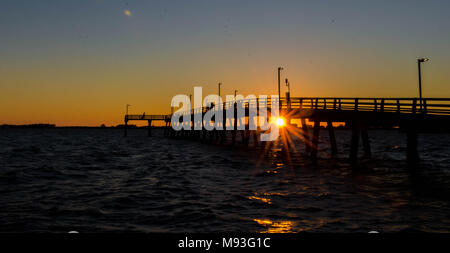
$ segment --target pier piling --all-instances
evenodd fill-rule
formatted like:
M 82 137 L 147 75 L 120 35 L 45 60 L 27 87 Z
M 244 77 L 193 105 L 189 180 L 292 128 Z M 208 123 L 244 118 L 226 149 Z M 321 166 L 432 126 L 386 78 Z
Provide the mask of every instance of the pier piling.
M 352 130 L 351 137 L 351 142 L 350 159 L 350 163 L 353 165 L 355 165 L 357 161 L 358 151 L 359 145 L 360 131 L 359 122 L 355 120 L 351 124 L 351 132 Z
M 148 120 L 148 136 L 151 137 L 152 135 L 152 128 L 151 123 L 152 125 L 152 120 Z
M 332 122 L 333 121 L 327 121 L 327 127 L 329 134 L 330 144 L 332 152 L 332 156 L 337 155 L 338 152 L 336 140 L 335 136 L 334 129 Z
M 319 120 L 315 120 L 314 123 L 313 134 L 311 152 L 311 156 L 314 161 L 317 157 L 319 140 L 320 128 L 320 122 Z

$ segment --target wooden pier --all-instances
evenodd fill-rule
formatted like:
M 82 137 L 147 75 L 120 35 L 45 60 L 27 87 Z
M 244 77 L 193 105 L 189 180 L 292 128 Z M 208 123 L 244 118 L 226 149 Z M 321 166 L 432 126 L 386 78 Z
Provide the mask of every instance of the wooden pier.
M 318 150 L 319 138 L 321 123 L 325 124 L 329 135 L 331 154 L 336 155 L 338 151 L 333 123 L 337 122 L 342 123 L 351 129 L 350 148 L 349 158 L 352 164 L 357 162 L 359 145 L 361 140 L 365 157 L 371 157 L 371 151 L 369 133 L 369 128 L 397 128 L 401 131 L 406 133 L 407 143 L 407 163 L 415 164 L 419 161 L 418 146 L 418 133 L 429 131 L 450 131 L 450 98 L 390 98 L 344 98 L 322 97 L 298 97 L 287 99 L 282 97 L 279 101 L 279 115 L 285 119 L 288 125 L 291 121 L 297 119 L 302 123 L 300 130 L 305 147 L 312 159 L 316 159 Z M 127 133 L 127 123 L 131 120 L 148 120 L 148 133 L 151 137 L 151 122 L 157 120 L 165 122 L 164 135 L 168 137 L 176 137 L 197 140 L 207 143 L 214 143 L 235 145 L 239 144 L 249 147 L 249 140 L 252 140 L 253 146 L 260 146 L 264 143 L 259 140 L 259 136 L 262 132 L 259 127 L 256 131 L 248 128 L 249 105 L 254 104 L 259 105 L 259 99 L 238 100 L 234 105 L 240 104 L 245 110 L 245 127 L 241 130 L 237 129 L 237 119 L 236 106 L 234 106 L 234 130 L 217 130 L 207 131 L 202 125 L 201 130 L 185 130 L 175 131 L 171 125 L 171 115 L 125 115 L 125 137 Z M 195 108 L 190 112 L 193 123 L 195 113 L 203 115 L 211 108 Z M 264 100 L 267 105 L 267 117 L 271 118 L 271 106 L 272 102 L 270 98 Z M 225 113 L 226 108 L 229 108 L 230 104 L 224 103 L 219 110 L 223 110 L 224 118 L 222 122 L 226 122 Z M 280 139 L 289 132 L 280 127 Z M 313 123 L 312 134 L 306 120 Z M 238 135 L 242 136 L 238 144 L 237 140 Z M 286 141 L 283 145 L 290 145 Z M 290 147 L 284 147 L 287 151 Z
M 127 136 L 128 121 L 132 120 L 147 121 L 148 123 L 148 136 L 152 136 L 152 121 L 163 121 L 165 122 L 170 121 L 170 115 L 147 115 L 143 114 L 141 115 L 125 115 L 124 135 L 125 136 Z

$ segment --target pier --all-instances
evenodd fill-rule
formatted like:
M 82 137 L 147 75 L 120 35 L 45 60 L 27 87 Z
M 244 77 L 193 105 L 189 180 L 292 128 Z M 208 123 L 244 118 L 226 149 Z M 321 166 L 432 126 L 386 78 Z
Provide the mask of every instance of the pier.
M 129 114 L 125 115 L 124 135 L 125 136 L 127 136 L 128 122 L 128 121 L 132 120 L 147 121 L 148 123 L 148 136 L 152 136 L 152 121 L 162 121 L 167 122 L 168 119 L 170 122 L 170 115 L 144 115 L 146 114 L 138 115 L 127 115 Z
M 371 157 L 371 153 L 369 129 L 374 128 L 397 128 L 401 131 L 406 133 L 407 152 L 406 156 L 408 164 L 415 164 L 419 161 L 418 144 L 418 134 L 424 132 L 448 131 L 450 127 L 450 98 L 350 98 L 318 97 L 296 97 L 294 98 L 280 98 L 279 103 L 279 117 L 282 117 L 288 126 L 292 126 L 291 121 L 296 120 L 301 122 L 301 127 L 295 127 L 299 132 L 311 159 L 317 159 L 321 123 L 326 126 L 329 137 L 331 154 L 336 155 L 338 151 L 333 123 L 341 123 L 351 129 L 349 161 L 353 164 L 357 163 L 359 147 L 361 141 L 365 157 Z M 202 125 L 201 130 L 183 130 L 175 131 L 172 127 L 171 119 L 172 115 L 125 115 L 125 137 L 127 133 L 127 123 L 131 120 L 148 120 L 148 135 L 151 137 L 152 121 L 161 121 L 165 124 L 164 129 L 164 137 L 182 138 L 200 141 L 204 143 L 211 143 L 235 145 L 241 145 L 249 148 L 264 145 L 272 145 L 272 143 L 264 143 L 259 140 L 259 134 L 263 131 L 259 128 L 251 131 L 248 126 L 249 116 L 249 105 L 254 104 L 258 106 L 260 101 L 256 98 L 234 101 L 234 120 L 228 124 L 234 124 L 234 130 L 225 129 L 208 131 Z M 280 127 L 280 134 L 279 139 L 283 139 L 283 150 L 289 150 L 290 131 L 286 131 L 286 127 Z M 237 110 L 239 106 L 245 110 L 245 119 L 244 126 L 238 129 Z M 203 115 L 213 108 L 194 108 L 190 113 L 193 123 L 195 113 Z M 267 105 L 267 119 L 271 118 L 271 99 L 267 97 L 264 101 Z M 224 103 L 219 109 L 225 111 L 232 104 Z M 312 128 L 306 124 L 306 120 L 313 123 Z M 226 125 L 225 112 L 223 121 Z M 240 141 L 237 141 L 237 136 L 241 136 Z M 249 145 L 251 139 L 252 145 Z

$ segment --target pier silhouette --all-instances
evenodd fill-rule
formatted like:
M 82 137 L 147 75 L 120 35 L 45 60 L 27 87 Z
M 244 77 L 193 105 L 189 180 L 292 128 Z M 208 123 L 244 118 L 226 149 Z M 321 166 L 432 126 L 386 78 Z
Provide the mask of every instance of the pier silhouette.
M 357 163 L 359 145 L 361 140 L 365 157 L 371 157 L 371 151 L 369 133 L 370 128 L 397 128 L 401 131 L 406 133 L 407 152 L 406 156 L 408 164 L 415 164 L 419 161 L 418 144 L 418 136 L 419 132 L 436 131 L 448 131 L 450 127 L 450 98 L 372 98 L 318 97 L 287 97 L 279 99 L 279 116 L 284 118 L 287 123 L 287 127 L 280 127 L 280 134 L 279 138 L 283 139 L 283 150 L 288 151 L 290 150 L 292 132 L 285 128 L 293 127 L 297 129 L 304 143 L 306 149 L 312 159 L 317 159 L 321 123 L 325 124 L 329 135 L 331 154 L 336 155 L 338 151 L 333 123 L 342 123 L 351 130 L 349 159 L 352 164 Z M 190 130 L 181 130 L 177 131 L 173 129 L 171 120 L 172 114 L 164 115 L 125 115 L 125 136 L 127 136 L 127 123 L 131 120 L 148 120 L 148 135 L 151 137 L 152 121 L 161 121 L 165 123 L 164 136 L 175 138 L 182 138 L 200 141 L 204 143 L 213 143 L 235 145 L 240 145 L 251 148 L 263 145 L 259 138 L 260 133 L 264 133 L 258 125 L 257 130 L 250 130 L 248 125 L 249 119 L 249 106 L 254 104 L 258 107 L 260 98 L 239 100 L 234 102 L 234 119 L 228 124 L 234 124 L 234 130 L 226 130 L 228 129 L 207 131 L 202 122 L 198 122 L 202 126 L 200 130 L 195 130 L 193 126 Z M 190 111 L 192 126 L 194 125 L 194 114 L 201 114 L 203 118 L 206 112 L 214 109 L 207 107 L 195 108 Z M 238 129 L 237 110 L 239 106 L 245 110 L 245 126 Z M 268 98 L 264 101 L 267 105 L 267 117 L 270 121 L 272 100 Z M 232 104 L 228 102 L 215 109 L 225 111 Z M 301 127 L 294 127 L 291 123 L 292 119 L 301 121 Z M 306 120 L 313 123 L 312 128 L 307 124 Z M 223 112 L 224 117 L 222 123 L 226 124 L 227 120 Z M 237 139 L 238 135 L 242 136 L 238 143 Z M 181 119 L 175 124 L 182 124 Z M 273 143 L 269 142 L 264 145 L 270 145 Z M 252 139 L 252 145 L 248 144 Z

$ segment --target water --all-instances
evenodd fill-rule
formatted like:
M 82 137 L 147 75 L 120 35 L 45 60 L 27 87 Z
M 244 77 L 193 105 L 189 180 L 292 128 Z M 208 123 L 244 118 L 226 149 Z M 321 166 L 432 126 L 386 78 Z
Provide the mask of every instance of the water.
M 345 130 L 336 131 L 340 156 L 330 158 L 326 132 L 321 132 L 319 159 L 317 166 L 304 157 L 303 144 L 297 143 L 298 154 L 292 154 L 290 163 L 276 148 L 265 153 L 258 151 L 163 138 L 161 131 L 155 130 L 154 137 L 148 138 L 144 129 L 130 129 L 128 138 L 124 138 L 120 129 L 0 129 L 0 232 L 67 232 L 73 230 L 84 232 L 253 232 L 367 232 L 373 230 L 384 232 L 407 231 L 450 232 L 450 136 L 446 134 L 421 134 L 419 142 L 423 161 L 419 172 L 411 175 L 405 166 L 405 136 L 397 131 L 369 130 L 372 143 L 373 159 L 361 159 L 359 171 L 352 170 L 345 159 L 348 155 L 350 133 Z

